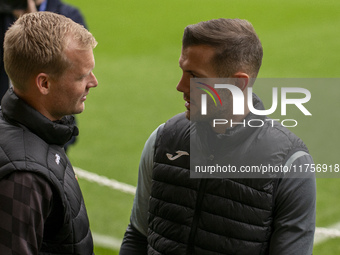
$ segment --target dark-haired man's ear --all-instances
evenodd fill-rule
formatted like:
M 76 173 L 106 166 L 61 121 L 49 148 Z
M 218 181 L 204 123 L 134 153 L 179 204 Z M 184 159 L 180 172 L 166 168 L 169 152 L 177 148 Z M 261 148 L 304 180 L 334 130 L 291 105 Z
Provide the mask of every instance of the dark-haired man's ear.
M 232 77 L 232 78 L 236 78 L 236 82 L 235 85 L 243 91 L 244 91 L 248 84 L 249 80 L 249 75 L 245 73 L 241 72 L 239 72 L 235 73 Z
M 35 83 L 35 84 L 42 95 L 47 95 L 49 93 L 50 89 L 50 79 L 48 74 L 44 73 L 40 73 L 36 76 Z

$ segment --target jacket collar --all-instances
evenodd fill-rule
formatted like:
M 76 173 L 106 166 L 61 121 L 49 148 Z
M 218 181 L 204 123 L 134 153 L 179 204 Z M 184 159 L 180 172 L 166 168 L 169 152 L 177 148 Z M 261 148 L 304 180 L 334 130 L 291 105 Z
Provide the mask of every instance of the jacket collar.
M 79 132 L 77 127 L 75 125 L 74 116 L 66 116 L 59 120 L 53 122 L 37 111 L 17 96 L 13 91 L 13 89 L 9 89 L 3 98 L 2 102 L 1 107 L 2 112 L 5 119 L 10 122 L 17 125 L 22 125 L 41 138 L 48 144 L 54 144 L 62 146 L 70 140 L 72 136 L 77 136 Z

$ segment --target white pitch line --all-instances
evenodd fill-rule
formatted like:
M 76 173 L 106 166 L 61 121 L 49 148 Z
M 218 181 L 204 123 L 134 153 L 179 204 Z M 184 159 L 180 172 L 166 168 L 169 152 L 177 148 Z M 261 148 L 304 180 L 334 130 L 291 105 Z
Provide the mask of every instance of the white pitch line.
M 340 222 L 337 223 L 326 228 L 318 227 L 316 229 L 314 239 L 314 245 L 317 245 L 322 243 L 332 238 L 339 238 L 340 236 Z
M 108 248 L 112 250 L 119 250 L 121 246 L 122 241 L 123 240 L 112 237 L 103 235 L 96 233 L 92 233 L 93 238 L 94 242 L 94 245 L 97 246 L 105 248 Z
M 122 192 L 130 194 L 135 195 L 136 187 L 135 187 L 131 185 L 119 182 L 113 179 L 110 179 L 104 176 L 101 176 L 94 173 L 92 173 L 77 167 L 73 167 L 78 177 L 85 179 L 91 182 L 94 182 L 100 185 L 109 187 Z

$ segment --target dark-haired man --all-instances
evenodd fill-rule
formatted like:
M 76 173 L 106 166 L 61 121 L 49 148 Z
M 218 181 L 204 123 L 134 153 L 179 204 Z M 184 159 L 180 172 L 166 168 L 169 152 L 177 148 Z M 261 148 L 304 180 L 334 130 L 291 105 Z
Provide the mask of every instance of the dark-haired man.
M 247 97 L 247 88 L 252 86 L 260 68 L 262 60 L 262 46 L 251 24 L 245 20 L 233 19 L 218 19 L 187 26 L 184 32 L 182 52 L 178 63 L 183 72 L 176 89 L 183 93 L 187 111 L 172 118 L 153 132 L 146 143 L 141 157 L 137 190 L 131 215 L 131 220 L 124 237 L 120 254 L 200 254 L 204 255 L 223 254 L 270 254 L 275 255 L 312 254 L 315 225 L 315 200 L 316 194 L 315 179 L 313 175 L 303 178 L 284 178 L 284 176 L 263 178 L 211 178 L 190 178 L 190 158 L 197 156 L 191 149 L 203 150 L 208 146 L 207 141 L 215 140 L 222 141 L 222 146 L 209 151 L 211 155 L 202 154 L 205 161 L 221 159 L 225 164 L 231 161 L 237 165 L 250 165 L 254 162 L 263 164 L 283 166 L 310 164 L 314 163 L 304 143 L 287 129 L 276 123 L 271 129 L 267 121 L 263 128 L 253 129 L 242 125 L 230 126 L 225 125 L 215 129 L 206 126 L 196 119 L 200 109 L 190 86 L 190 78 L 224 78 L 235 79 L 235 86 Z M 235 124 L 254 119 L 255 115 L 245 106 L 244 114 L 233 115 L 229 93 L 221 96 L 230 102 L 224 105 L 223 110 Z M 264 109 L 261 100 L 253 94 L 253 104 L 256 109 Z M 190 142 L 192 137 L 199 140 L 192 149 Z M 190 136 L 203 130 L 206 136 Z

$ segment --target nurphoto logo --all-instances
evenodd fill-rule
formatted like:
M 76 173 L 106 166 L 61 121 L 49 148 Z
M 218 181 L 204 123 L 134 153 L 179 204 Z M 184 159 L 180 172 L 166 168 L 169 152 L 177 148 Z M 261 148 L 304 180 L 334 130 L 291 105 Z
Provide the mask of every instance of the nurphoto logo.
M 246 78 L 191 78 L 190 83 L 190 94 L 186 95 L 186 115 L 190 120 L 190 148 L 187 152 L 190 156 L 190 178 L 260 179 L 273 178 L 340 178 L 338 145 L 340 141 L 339 128 L 340 123 L 337 112 L 340 107 L 338 96 L 340 78 L 264 78 L 250 79 Z M 169 159 L 188 156 L 176 151 L 177 155 L 168 155 Z M 334 113 L 330 119 L 330 108 Z M 321 148 L 322 153 L 314 153 Z
M 311 93 L 308 89 L 300 87 L 271 87 L 271 106 L 267 109 L 259 109 L 254 106 L 253 86 L 250 86 L 243 91 L 239 86 L 230 83 L 230 80 L 237 84 L 238 84 L 237 79 L 197 79 L 193 79 L 191 91 L 192 94 L 199 93 L 194 89 L 205 92 L 201 93 L 200 104 L 200 115 L 203 116 L 212 117 L 211 119 L 213 127 L 228 124 L 231 126 L 240 125 L 252 127 L 262 127 L 267 121 L 273 126 L 276 120 L 286 127 L 294 127 L 298 125 L 298 119 L 256 119 L 236 121 L 232 117 L 239 115 L 245 115 L 245 108 L 255 115 L 260 116 L 267 116 L 276 112 L 280 106 L 280 116 L 287 116 L 287 105 L 294 105 L 304 116 L 312 116 L 312 114 L 305 105 L 307 103 L 311 100 Z M 214 104 L 207 102 L 211 99 Z M 228 118 L 224 118 L 225 115 L 230 117 Z M 214 108 L 221 108 L 219 109 L 212 109 Z

